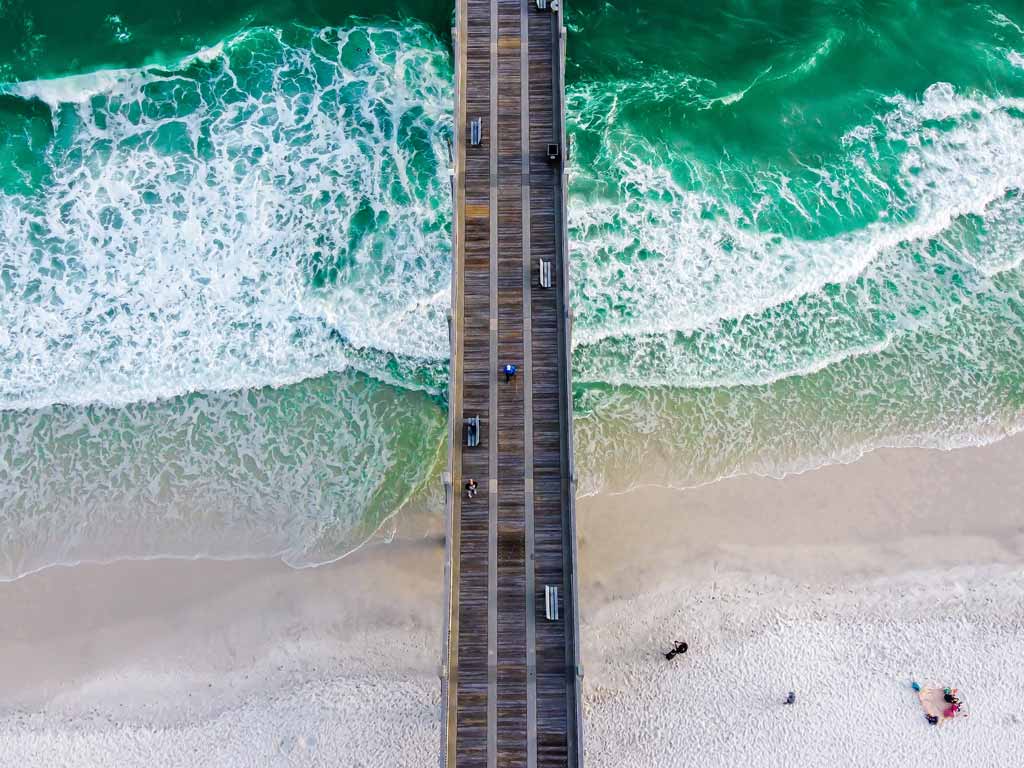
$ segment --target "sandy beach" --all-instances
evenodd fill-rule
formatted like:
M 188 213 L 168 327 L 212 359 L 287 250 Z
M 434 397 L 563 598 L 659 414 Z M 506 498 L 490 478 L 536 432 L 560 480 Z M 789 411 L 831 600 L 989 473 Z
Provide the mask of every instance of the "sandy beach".
M 1014 766 L 1024 748 L 1024 528 L 1020 517 L 1024 488 L 1024 435 L 985 447 L 954 451 L 880 450 L 851 465 L 828 467 L 782 480 L 742 477 L 683 492 L 651 488 L 581 500 L 579 511 L 586 760 L 587 766 L 944 766 Z M 0 681 L 0 766 L 421 766 L 437 764 L 442 551 L 438 516 L 398 522 L 398 536 L 329 566 L 297 571 L 273 561 L 150 561 L 54 568 L 0 586 Z M 960 688 L 969 716 L 929 727 L 909 684 L 912 680 Z M 670 663 L 661 654 L 676 638 L 688 641 L 690 652 Z M 781 704 L 790 689 L 798 694 L 795 706 Z

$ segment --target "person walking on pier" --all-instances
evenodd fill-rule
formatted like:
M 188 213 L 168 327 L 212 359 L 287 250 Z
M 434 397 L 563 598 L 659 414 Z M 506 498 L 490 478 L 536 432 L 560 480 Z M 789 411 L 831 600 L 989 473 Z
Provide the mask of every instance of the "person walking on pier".
M 511 363 L 504 364 L 503 372 L 505 375 L 505 384 L 509 383 L 515 378 L 517 371 L 517 366 Z
M 466 482 L 465 486 L 468 498 L 474 498 L 477 493 L 478 488 L 478 484 L 476 480 L 471 478 Z

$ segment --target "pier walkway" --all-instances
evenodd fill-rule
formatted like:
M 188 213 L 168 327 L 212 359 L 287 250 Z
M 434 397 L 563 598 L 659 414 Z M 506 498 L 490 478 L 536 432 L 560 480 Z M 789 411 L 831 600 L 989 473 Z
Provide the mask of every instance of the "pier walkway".
M 569 284 L 565 218 L 564 31 L 560 6 L 532 0 L 457 0 L 456 27 L 453 31 L 456 68 L 452 313 L 451 317 L 450 444 L 447 490 L 446 622 L 442 664 L 442 768 L 581 766 L 580 664 L 578 635 L 571 398 Z M 509 382 L 502 370 L 507 363 L 518 369 Z M 475 496 L 465 490 L 470 478 L 478 484 Z

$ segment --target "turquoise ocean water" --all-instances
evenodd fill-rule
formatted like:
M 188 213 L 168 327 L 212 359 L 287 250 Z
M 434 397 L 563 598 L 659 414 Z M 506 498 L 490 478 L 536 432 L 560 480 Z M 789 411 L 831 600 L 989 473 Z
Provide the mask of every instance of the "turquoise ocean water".
M 410 497 L 435 486 L 444 446 L 451 214 L 446 173 L 452 102 L 451 5 L 430 0 L 389 3 L 368 19 L 363 6 L 318 0 L 208 3 L 92 0 L 66 8 L 31 0 L 0 0 L 0 577 L 9 578 L 55 563 L 149 556 L 280 556 L 295 566 L 329 560 L 355 546 Z M 648 483 L 690 487 L 740 472 L 778 475 L 851 459 L 879 445 L 962 446 L 995 440 L 1018 430 L 1024 413 L 1024 10 L 1020 3 L 838 2 L 572 2 L 569 7 L 568 120 L 574 143 L 570 205 L 575 310 L 574 391 L 582 490 L 589 493 Z

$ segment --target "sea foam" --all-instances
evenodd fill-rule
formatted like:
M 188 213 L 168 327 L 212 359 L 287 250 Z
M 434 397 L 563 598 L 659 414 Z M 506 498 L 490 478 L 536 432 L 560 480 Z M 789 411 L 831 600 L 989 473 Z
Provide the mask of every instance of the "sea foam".
M 726 156 L 716 168 L 676 156 L 673 148 L 633 134 L 621 111 L 614 126 L 588 112 L 582 132 L 602 132 L 601 144 L 581 142 L 590 153 L 575 169 L 570 225 L 574 239 L 575 377 L 582 387 L 576 398 L 582 492 L 620 491 L 642 483 L 687 487 L 746 472 L 778 477 L 835 462 L 851 461 L 878 446 L 957 447 L 991 442 L 1018 431 L 1024 421 L 1019 383 L 1024 367 L 1018 343 L 1024 280 L 1020 268 L 1024 218 L 1024 164 L 1017 149 L 1024 139 L 1021 99 L 977 95 L 937 82 L 919 98 L 886 97 L 872 122 L 851 126 L 837 139 L 835 160 L 794 170 L 740 168 Z M 776 229 L 783 209 L 800 225 Z
M 26 408 L 58 403 L 122 404 L 202 391 L 288 383 L 347 367 L 350 349 L 372 348 L 396 356 L 430 359 L 445 357 L 444 299 L 449 277 L 448 233 L 450 203 L 443 177 L 451 95 L 449 61 L 439 42 L 422 28 L 412 25 L 334 30 L 256 29 L 190 57 L 176 67 L 110 71 L 13 85 L 9 93 L 49 104 L 55 125 L 43 180 L 35 192 L 0 196 L 3 336 L 0 342 L 0 407 Z
M 296 567 L 332 560 L 359 545 L 415 492 L 432 470 L 444 435 L 440 404 L 414 389 L 436 390 L 447 352 L 444 324 L 450 270 L 445 138 L 450 132 L 451 75 L 446 51 L 425 27 L 379 25 L 313 31 L 302 27 L 252 29 L 170 66 L 110 71 L 10 86 L 9 94 L 48 108 L 53 129 L 28 186 L 0 196 L 0 515 L 8 535 L 0 545 L 0 580 L 55 564 L 153 557 L 280 557 Z
M 1015 149 L 1024 139 L 1023 100 L 962 96 L 947 84 L 935 84 L 919 102 L 894 96 L 873 124 L 853 127 L 843 136 L 841 162 L 811 170 L 812 185 L 796 194 L 786 174 L 768 171 L 748 183 L 771 203 L 817 219 L 823 209 L 843 215 L 864 209 L 880 191 L 887 201 L 863 227 L 813 238 L 773 231 L 757 223 L 766 215 L 758 202 L 742 204 L 716 193 L 713 169 L 691 169 L 701 181 L 687 189 L 673 175 L 674 151 L 610 134 L 594 169 L 610 165 L 614 187 L 577 169 L 577 187 L 600 192 L 575 196 L 570 210 L 575 268 L 577 375 L 580 380 L 649 386 L 674 385 L 688 387 L 767 383 L 787 375 L 802 375 L 832 361 L 882 348 L 893 338 L 940 321 L 976 294 L 992 290 L 991 278 L 1019 264 L 1024 211 L 1019 192 L 1024 186 L 1024 161 Z M 896 173 L 886 176 L 884 168 L 895 158 Z

